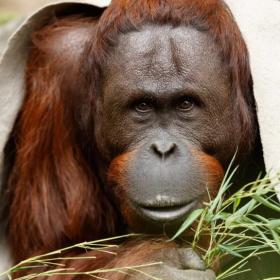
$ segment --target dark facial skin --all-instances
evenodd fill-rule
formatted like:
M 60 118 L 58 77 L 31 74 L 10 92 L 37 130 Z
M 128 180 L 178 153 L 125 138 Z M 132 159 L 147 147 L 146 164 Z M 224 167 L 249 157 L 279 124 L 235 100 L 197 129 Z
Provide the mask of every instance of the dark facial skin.
M 108 164 L 108 169 L 112 168 L 112 163 L 118 156 L 125 155 L 125 163 L 117 163 L 122 183 L 117 182 L 117 195 L 126 198 L 122 211 L 135 220 L 152 228 L 159 225 L 182 220 L 207 197 L 207 189 L 210 185 L 208 173 L 212 172 L 207 164 L 209 160 L 217 161 L 215 169 L 224 168 L 234 153 L 238 145 L 238 119 L 234 112 L 234 104 L 230 91 L 230 84 L 226 69 L 220 58 L 218 48 L 213 40 L 208 34 L 186 26 L 173 27 L 169 26 L 145 25 L 140 31 L 127 33 L 120 36 L 103 70 L 103 82 L 102 93 L 97 106 L 96 138 L 101 140 L 98 148 L 103 158 Z

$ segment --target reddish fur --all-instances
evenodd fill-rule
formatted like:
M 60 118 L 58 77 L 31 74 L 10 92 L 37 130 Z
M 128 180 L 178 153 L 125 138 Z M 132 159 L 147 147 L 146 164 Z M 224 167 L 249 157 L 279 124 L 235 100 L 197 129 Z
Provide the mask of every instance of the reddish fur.
M 99 20 L 71 18 L 59 21 L 38 32 L 33 39 L 34 46 L 29 59 L 26 77 L 27 84 L 25 101 L 16 126 L 16 159 L 8 183 L 8 189 L 11 199 L 9 211 L 9 230 L 8 234 L 14 260 L 18 261 L 36 254 L 53 250 L 80 241 L 117 234 L 119 221 L 105 191 L 98 181 L 95 169 L 90 167 L 81 150 L 80 144 L 76 136 L 77 126 L 72 109 L 79 97 L 74 95 L 78 88 L 84 103 L 94 104 L 101 78 L 100 67 L 106 61 L 109 45 L 118 35 L 120 31 L 128 31 L 146 22 L 181 24 L 191 24 L 198 28 L 207 30 L 215 39 L 220 49 L 222 58 L 228 66 L 232 84 L 232 98 L 242 122 L 241 151 L 245 146 L 245 140 L 251 139 L 253 118 L 249 108 L 253 105 L 249 92 L 251 88 L 251 80 L 246 47 L 239 31 L 223 3 L 217 0 L 160 0 L 114 0 L 111 6 L 104 11 Z M 75 267 L 78 271 L 103 267 L 113 267 L 122 264 L 128 265 L 134 256 L 133 263 L 142 260 L 154 246 L 143 246 L 139 253 L 135 253 L 143 243 L 139 242 L 120 249 L 118 258 L 113 258 L 101 253 L 97 261 L 71 261 L 70 265 Z M 80 26 L 86 35 L 81 39 L 81 48 L 66 50 L 57 43 L 65 32 Z M 210 174 L 209 182 L 213 187 L 217 186 L 222 174 L 219 164 L 215 159 L 200 154 L 198 156 Z M 109 275 L 109 279 L 124 279 L 120 274 Z M 91 116 L 86 109 L 83 118 L 88 121 Z M 117 178 L 118 174 L 111 174 Z M 88 76 L 83 74 L 92 73 Z
M 224 170 L 219 161 L 212 156 L 210 156 L 202 152 L 193 149 L 192 152 L 194 157 L 197 158 L 201 166 L 203 167 L 206 177 L 208 191 L 212 198 L 216 196 L 219 187 L 224 175 Z M 204 201 L 208 201 L 208 197 L 207 196 Z
M 48 39 L 49 49 L 40 50 L 35 49 L 30 56 L 27 71 L 27 93 L 17 126 L 17 151 L 16 160 L 9 181 L 9 190 L 12 194 L 12 203 L 10 207 L 9 224 L 9 238 L 14 259 L 18 261 L 38 253 L 56 249 L 71 243 L 92 239 L 115 234 L 115 215 L 111 206 L 99 185 L 95 175 L 88 167 L 87 163 L 82 156 L 79 146 L 75 141 L 73 122 L 64 105 L 65 93 L 61 91 L 61 82 L 64 78 L 62 70 L 65 65 L 60 65 L 61 53 L 53 53 L 52 43 L 51 39 L 64 33 L 64 25 L 61 29 L 53 27 Z M 73 21 L 69 23 L 81 25 L 85 23 Z M 47 33 L 51 31 L 47 29 Z
M 114 159 L 111 163 L 108 172 L 108 178 L 113 184 L 115 183 L 118 185 L 122 186 L 126 186 L 127 184 L 124 173 L 125 172 L 130 160 L 132 160 L 136 151 L 136 149 L 133 151 L 127 152 L 122 154 Z
M 130 160 L 133 160 L 134 155 L 137 151 L 136 147 L 135 150 L 122 154 L 114 159 L 111 163 L 108 172 L 108 177 L 110 185 L 114 186 L 114 192 L 120 204 L 122 202 L 122 214 L 125 218 L 128 225 L 132 228 L 138 232 L 143 232 L 143 225 L 139 221 L 137 216 L 131 208 L 130 203 L 127 198 L 126 193 L 127 180 L 125 174 L 127 168 L 130 164 Z

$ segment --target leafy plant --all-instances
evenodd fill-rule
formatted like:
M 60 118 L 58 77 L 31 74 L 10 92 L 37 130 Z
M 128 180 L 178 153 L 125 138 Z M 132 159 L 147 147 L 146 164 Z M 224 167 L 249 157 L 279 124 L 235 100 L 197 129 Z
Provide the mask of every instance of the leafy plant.
M 234 275 L 246 272 L 248 269 L 243 269 L 250 258 L 273 252 L 280 254 L 280 218 L 276 219 L 271 217 L 268 218 L 259 213 L 265 209 L 279 217 L 280 209 L 280 204 L 277 198 L 275 188 L 280 182 L 280 176 L 277 176 L 271 180 L 266 177 L 257 180 L 244 186 L 236 192 L 228 196 L 229 189 L 232 185 L 231 180 L 237 170 L 237 167 L 230 171 L 232 163 L 226 174 L 216 197 L 208 203 L 206 203 L 204 208 L 195 210 L 187 219 L 178 231 L 173 238 L 174 239 L 193 225 L 194 221 L 197 221 L 195 229 L 193 227 L 194 237 L 191 246 L 202 251 L 202 257 L 208 267 L 213 267 L 216 261 L 229 256 L 235 257 L 238 261 L 217 276 L 217 280 L 222 280 Z M 208 248 L 201 248 L 199 242 L 204 236 L 208 236 L 209 240 L 209 244 Z M 280 279 L 278 275 L 270 280 Z

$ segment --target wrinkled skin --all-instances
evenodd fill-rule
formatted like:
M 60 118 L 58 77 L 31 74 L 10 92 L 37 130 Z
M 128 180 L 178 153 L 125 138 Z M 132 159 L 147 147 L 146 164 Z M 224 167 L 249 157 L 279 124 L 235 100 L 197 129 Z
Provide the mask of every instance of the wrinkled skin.
M 121 205 L 125 217 L 131 216 L 128 223 L 131 228 L 136 229 L 133 224 L 140 225 L 138 229 L 149 228 L 151 232 L 160 222 L 160 228 L 165 224 L 182 221 L 192 210 L 200 206 L 207 195 L 207 183 L 210 190 L 217 187 L 222 176 L 223 169 L 232 156 L 238 144 L 238 121 L 230 93 L 230 85 L 226 67 L 222 64 L 217 46 L 207 33 L 198 31 L 191 27 L 179 27 L 147 25 L 139 32 L 130 32 L 119 37 L 115 47 L 111 51 L 109 62 L 103 69 L 102 95 L 97 107 L 95 138 L 104 140 L 97 143 L 103 161 L 108 162 L 109 170 L 121 165 L 120 161 L 124 162 L 118 171 L 123 182 L 115 182 L 119 196 L 128 200 Z M 213 187 L 209 184 L 208 172 L 219 173 Z M 211 169 L 206 165 L 209 160 L 217 161 Z
M 103 155 L 110 161 L 114 155 L 147 143 L 164 139 L 168 141 L 181 139 L 184 144 L 190 143 L 198 149 L 209 152 L 222 162 L 227 162 L 238 144 L 238 137 L 231 134 L 238 131 L 238 118 L 234 114 L 234 107 L 230 93 L 230 85 L 226 67 L 222 64 L 217 47 L 213 40 L 207 33 L 198 31 L 191 27 L 145 26 L 141 32 L 131 32 L 120 37 L 116 47 L 112 51 L 108 64 L 104 69 L 103 95 L 99 106 L 96 136 L 102 135 L 104 140 L 103 145 L 100 149 Z M 144 100 L 152 109 L 143 113 L 137 112 L 136 105 L 140 105 Z M 192 108 L 180 111 L 179 107 L 185 100 L 195 104 Z
M 112 186 L 121 202 L 121 209 L 130 228 L 136 231 L 155 232 L 174 230 L 192 210 L 201 206 L 207 195 L 207 167 L 199 155 L 206 155 L 217 160 L 221 165 L 217 164 L 216 169 L 221 169 L 218 180 L 221 179 L 223 169 L 231 158 L 238 144 L 239 120 L 235 113 L 226 66 L 222 64 L 217 46 L 210 36 L 191 27 L 179 27 L 147 25 L 140 31 L 127 33 L 119 37 L 115 46 L 111 49 L 109 62 L 103 69 L 102 95 L 97 106 L 95 138 L 104 140 L 98 142 L 98 149 L 104 162 L 108 162 L 108 171 L 118 173 L 119 181 L 111 182 L 110 178 L 105 178 Z M 162 260 L 164 264 L 157 268 L 146 268 L 147 272 L 164 279 L 215 279 L 214 272 L 205 269 L 197 255 L 189 249 L 164 252 L 155 255 L 152 261 Z M 147 279 L 140 275 L 136 275 L 129 279 Z M 185 255 L 182 265 L 180 254 Z M 115 164 L 120 170 L 115 171 Z

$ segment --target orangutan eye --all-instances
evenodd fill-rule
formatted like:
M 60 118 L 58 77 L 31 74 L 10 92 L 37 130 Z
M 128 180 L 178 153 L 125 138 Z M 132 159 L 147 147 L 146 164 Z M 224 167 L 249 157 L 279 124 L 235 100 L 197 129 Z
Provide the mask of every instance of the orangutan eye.
M 135 106 L 135 110 L 140 113 L 147 113 L 153 110 L 153 108 L 152 104 L 151 104 L 147 102 L 141 102 Z
M 194 101 L 191 97 L 187 97 L 183 99 L 177 107 L 178 110 L 187 112 L 188 111 L 192 110 L 194 106 L 195 102 Z

